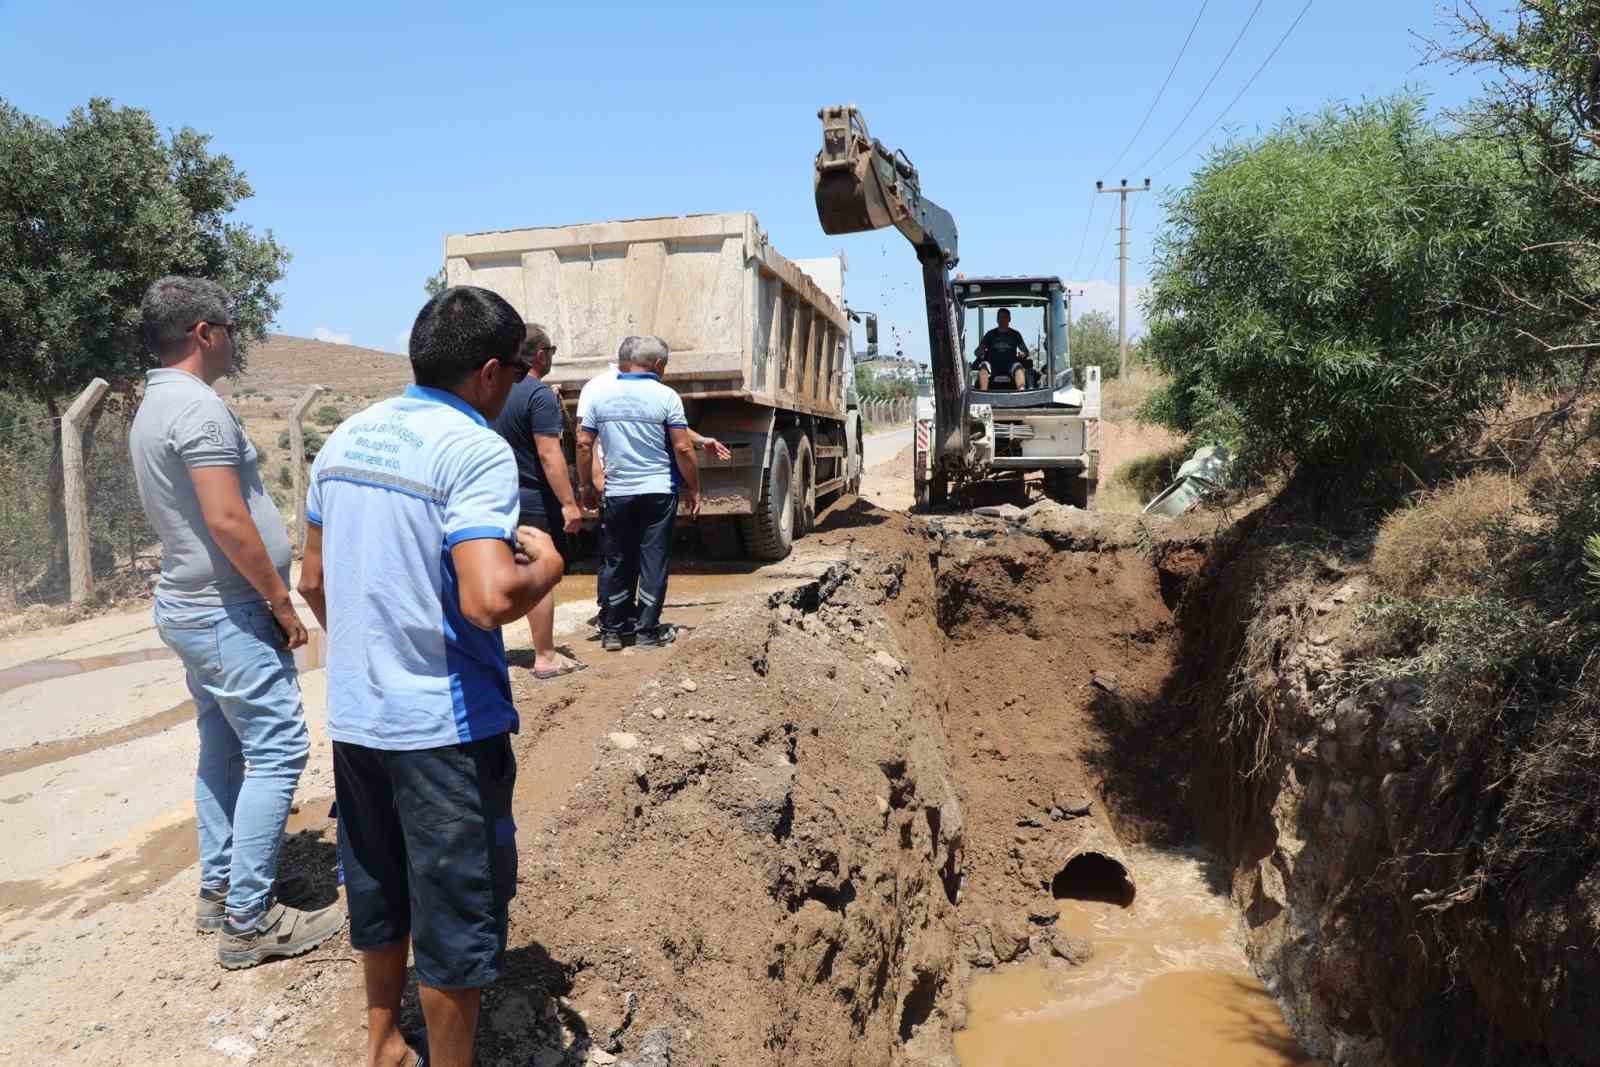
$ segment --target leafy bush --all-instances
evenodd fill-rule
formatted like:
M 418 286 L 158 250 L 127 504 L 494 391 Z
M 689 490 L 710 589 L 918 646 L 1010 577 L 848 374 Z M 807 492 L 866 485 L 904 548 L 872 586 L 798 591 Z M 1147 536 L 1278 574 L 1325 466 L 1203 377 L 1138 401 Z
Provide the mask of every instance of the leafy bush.
M 304 429 L 303 434 L 303 440 L 306 460 L 309 461 L 315 458 L 324 442 L 324 435 L 313 429 Z M 291 444 L 289 431 L 286 429 L 280 432 L 277 441 L 277 447 L 281 450 L 288 450 Z
M 1545 260 L 1522 250 L 1539 242 L 1542 217 L 1526 188 L 1512 145 L 1449 135 L 1425 119 L 1419 98 L 1401 97 L 1287 121 L 1260 141 L 1229 144 L 1213 153 L 1188 187 L 1168 202 L 1169 226 L 1157 239 L 1147 344 L 1152 361 L 1172 379 L 1146 408 L 1153 418 L 1177 430 L 1235 445 L 1247 469 L 1284 455 L 1333 475 L 1355 474 L 1426 451 L 1455 435 L 1473 414 L 1499 401 L 1518 364 L 1505 350 L 1498 321 L 1476 309 L 1499 299 L 1505 278 L 1531 279 Z
M 331 404 L 326 404 L 319 407 L 314 414 L 314 420 L 319 424 L 325 426 L 335 426 L 343 417 L 339 409 Z
M 293 476 L 291 468 L 287 463 L 279 464 L 277 480 L 279 485 L 286 489 L 293 487 Z

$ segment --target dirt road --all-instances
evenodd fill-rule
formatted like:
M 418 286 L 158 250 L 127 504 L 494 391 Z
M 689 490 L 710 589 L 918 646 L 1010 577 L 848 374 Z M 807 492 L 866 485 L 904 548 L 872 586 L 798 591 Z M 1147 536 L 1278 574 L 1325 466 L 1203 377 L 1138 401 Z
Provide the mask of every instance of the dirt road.
M 196 739 L 181 668 L 160 643 L 145 607 L 12 638 L 0 645 L 0 940 L 0 988 L 3 992 L 0 1056 L 11 1062 L 312 1062 L 293 1050 L 315 1045 L 297 1006 L 359 979 L 346 947 L 325 949 L 303 960 L 227 976 L 211 960 L 214 944 L 189 929 L 189 909 L 197 878 L 192 802 Z M 602 656 L 583 624 L 593 606 L 593 576 L 574 575 L 562 587 L 557 631 L 592 669 L 553 683 L 533 680 L 526 627 L 506 627 L 526 748 L 519 781 L 524 820 L 552 819 L 575 782 L 591 765 L 622 704 L 671 651 Z M 301 876 L 302 904 L 321 904 L 334 900 L 332 835 L 326 815 L 333 788 L 320 646 L 299 654 L 313 756 L 298 789 L 285 870 Z M 815 577 L 841 556 L 849 500 L 841 502 L 783 564 L 676 576 L 669 592 L 668 618 L 693 628 L 737 601 Z M 892 463 L 909 442 L 909 429 L 868 437 L 863 496 L 891 508 L 909 503 L 908 463 Z M 337 1024 L 348 1033 L 359 1023 L 345 995 Z M 293 1016 L 295 1038 L 285 1047 L 282 1025 Z

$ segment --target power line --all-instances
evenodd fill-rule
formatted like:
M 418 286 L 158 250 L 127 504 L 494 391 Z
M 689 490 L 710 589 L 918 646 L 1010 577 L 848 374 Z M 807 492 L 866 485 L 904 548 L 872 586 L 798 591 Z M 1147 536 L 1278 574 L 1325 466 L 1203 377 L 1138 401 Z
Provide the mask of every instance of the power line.
M 1263 5 L 1265 0 L 1257 0 L 1249 16 L 1208 80 L 1186 112 L 1161 144 L 1143 161 L 1134 170 L 1143 171 L 1172 141 L 1203 100 L 1206 94 L 1229 60 Z
M 1098 204 L 1097 196 L 1091 191 L 1091 204 L 1090 211 L 1086 213 L 1082 235 L 1080 239 L 1080 246 L 1073 263 L 1073 275 L 1076 276 L 1086 247 L 1087 238 L 1093 221 L 1093 216 Z
M 1224 118 L 1239 101 L 1269 64 L 1310 9 L 1314 0 L 1307 0 L 1299 13 L 1258 68 L 1244 84 L 1235 96 L 1211 124 L 1186 148 L 1153 173 L 1159 174 L 1188 156 Z
M 1133 135 L 1110 166 L 1104 169 L 1103 173 L 1109 174 L 1125 156 L 1143 131 L 1160 101 L 1187 49 L 1210 1 L 1203 0 L 1186 38 L 1166 77 L 1141 122 Z

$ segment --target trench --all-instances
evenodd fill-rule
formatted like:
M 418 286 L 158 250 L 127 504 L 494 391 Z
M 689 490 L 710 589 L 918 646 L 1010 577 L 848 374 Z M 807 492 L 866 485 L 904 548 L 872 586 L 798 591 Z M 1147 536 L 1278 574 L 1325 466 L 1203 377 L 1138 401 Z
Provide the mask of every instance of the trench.
M 1249 969 L 1242 917 L 1231 898 L 1227 865 L 1203 846 L 1205 793 L 1190 773 L 1207 758 L 1206 742 L 1183 727 L 1175 699 L 1187 686 L 1174 616 L 1186 580 L 1204 558 L 1192 545 L 1138 546 L 1105 539 L 1043 541 L 1015 534 L 968 539 L 946 537 L 934 559 L 946 738 L 966 809 L 968 863 L 961 904 L 962 939 L 970 966 L 965 1019 L 952 1036 L 960 1067 L 1093 1063 L 1269 1067 L 1316 1063 L 1296 1041 L 1276 1000 Z

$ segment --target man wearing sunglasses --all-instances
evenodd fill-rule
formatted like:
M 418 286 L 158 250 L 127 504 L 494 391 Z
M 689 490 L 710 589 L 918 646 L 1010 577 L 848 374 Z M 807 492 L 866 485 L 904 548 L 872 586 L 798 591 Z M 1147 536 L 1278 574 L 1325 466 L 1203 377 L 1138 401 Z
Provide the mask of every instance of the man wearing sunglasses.
M 142 336 L 162 365 L 148 373 L 145 394 L 132 426 L 129 444 L 142 505 L 164 548 L 153 616 L 162 639 L 182 660 L 195 705 L 199 742 L 195 795 L 200 864 L 196 928 L 219 932 L 218 961 L 230 970 L 304 952 L 336 933 L 344 921 L 335 907 L 309 913 L 276 902 L 273 891 L 285 822 L 310 749 L 292 650 L 306 643 L 307 633 L 289 597 L 290 542 L 285 526 L 258 473 L 258 454 L 233 412 L 211 387 L 235 366 L 234 327 L 225 290 L 210 280 L 172 276 L 153 282 L 142 301 Z
M 396 1025 L 412 951 L 433 1067 L 469 1067 L 482 990 L 501 974 L 517 855 L 511 800 L 517 770 L 508 735 L 518 730 L 500 627 L 527 614 L 560 580 L 563 564 L 546 533 L 520 526 L 517 466 L 509 445 L 489 426 L 530 366 L 518 358 L 526 327 L 507 301 L 485 288 L 447 288 L 422 307 L 408 342 L 415 385 L 347 419 L 328 437 L 314 464 L 306 511 L 309 527 L 299 589 L 328 633 L 328 733 L 333 742 L 339 837 L 352 944 L 364 957 L 369 1065 L 416 1063 Z
M 556 348 L 544 327 L 530 323 L 517 357 L 519 366 L 529 367 L 526 379 L 516 384 L 494 426 L 511 447 L 518 469 L 521 514 L 518 524 L 536 528 L 548 533 L 564 560 L 569 554 L 567 535 L 578 531 L 582 519 L 562 450 L 563 412 L 557 393 L 542 380 L 549 373 Z M 527 616 L 534 649 L 534 678 L 548 680 L 583 669 L 583 664 L 559 652 L 554 645 L 554 590 L 539 601 Z

